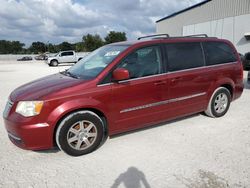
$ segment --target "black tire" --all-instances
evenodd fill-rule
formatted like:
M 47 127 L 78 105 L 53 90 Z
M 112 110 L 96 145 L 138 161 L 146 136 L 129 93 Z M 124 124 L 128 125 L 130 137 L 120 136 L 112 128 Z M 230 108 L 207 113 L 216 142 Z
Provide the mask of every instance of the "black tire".
M 104 129 L 104 124 L 102 120 L 98 115 L 91 111 L 80 111 L 72 113 L 63 119 L 59 125 L 56 131 L 56 142 L 59 148 L 63 151 L 69 155 L 74 156 L 80 156 L 91 152 L 98 148 L 102 141 L 104 137 L 105 130 Z
M 58 66 L 58 61 L 56 60 L 52 60 L 49 65 L 52 66 Z
M 231 99 L 231 95 L 228 89 L 223 87 L 220 87 L 216 89 L 211 97 L 206 111 L 205 110 L 205 114 L 211 117 L 216 118 L 224 116 L 227 112 L 230 106 Z

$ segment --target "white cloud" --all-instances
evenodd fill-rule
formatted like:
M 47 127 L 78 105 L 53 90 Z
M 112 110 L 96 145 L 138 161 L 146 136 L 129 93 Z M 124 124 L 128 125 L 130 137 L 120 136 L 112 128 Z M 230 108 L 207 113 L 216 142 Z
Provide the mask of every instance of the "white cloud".
M 20 40 L 21 42 L 30 43 L 33 41 L 38 41 L 59 43 L 65 40 L 71 42 L 80 41 L 83 35 L 88 33 L 99 34 L 103 37 L 111 30 L 122 31 L 126 32 L 129 39 L 135 38 L 144 34 L 155 33 L 155 21 L 163 17 L 181 9 L 201 1 L 202 0 L 128 0 L 124 1 L 110 0 L 90 0 L 92 1 L 69 0 L 1 0 L 0 13 L 0 39 L 15 40 Z

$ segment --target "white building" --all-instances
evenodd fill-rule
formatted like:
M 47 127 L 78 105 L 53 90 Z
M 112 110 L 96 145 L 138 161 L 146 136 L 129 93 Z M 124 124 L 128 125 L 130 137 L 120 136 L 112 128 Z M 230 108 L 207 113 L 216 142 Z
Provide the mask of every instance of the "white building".
M 175 13 L 156 21 L 156 31 L 158 34 L 163 33 L 167 33 L 171 36 L 181 36 L 197 34 L 207 34 L 208 36 L 222 38 L 230 40 L 236 47 L 239 52 L 242 53 L 250 52 L 250 0 L 207 0 L 193 6 Z

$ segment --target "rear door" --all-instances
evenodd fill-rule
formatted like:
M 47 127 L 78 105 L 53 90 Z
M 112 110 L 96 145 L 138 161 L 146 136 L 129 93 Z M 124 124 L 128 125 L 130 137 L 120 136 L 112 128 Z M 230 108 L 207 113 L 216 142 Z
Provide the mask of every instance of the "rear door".
M 122 60 L 118 67 L 127 69 L 130 74 L 130 80 L 122 81 L 118 83 L 114 83 L 112 87 L 112 100 L 113 98 L 112 107 L 112 113 L 114 121 L 115 126 L 113 131 L 118 132 L 132 129 L 141 127 L 146 125 L 152 122 L 158 121 L 161 117 L 157 116 L 160 112 L 161 108 L 158 104 L 162 99 L 162 92 L 163 86 L 167 84 L 164 80 L 164 74 L 162 74 L 162 62 L 161 47 L 157 45 L 149 46 L 138 49 L 129 54 L 127 57 Z
M 74 60 L 74 52 L 70 51 L 66 52 L 62 52 L 61 55 L 61 59 L 60 57 L 61 61 L 59 62 L 65 62 L 63 63 L 69 62 L 73 62 Z
M 205 60 L 203 50 L 200 42 L 186 42 L 184 43 L 171 43 L 165 45 L 165 49 L 167 57 L 167 66 L 168 76 L 166 77 L 168 84 L 166 87 L 165 98 L 168 102 L 164 107 L 167 112 L 166 117 L 168 118 L 200 111 L 204 110 L 206 108 L 207 100 L 207 92 L 209 87 L 211 83 L 212 76 L 206 73 Z

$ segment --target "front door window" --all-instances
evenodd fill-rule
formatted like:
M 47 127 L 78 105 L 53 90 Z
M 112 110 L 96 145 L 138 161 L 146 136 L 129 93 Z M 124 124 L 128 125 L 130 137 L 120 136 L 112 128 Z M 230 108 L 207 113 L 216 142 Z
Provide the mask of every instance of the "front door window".
M 147 47 L 139 49 L 133 52 L 125 58 L 119 66 L 119 68 L 124 68 L 128 70 L 130 74 L 130 79 L 153 75 L 161 73 L 161 65 L 160 61 L 161 59 L 160 52 L 160 48 L 157 46 L 150 46 L 152 47 Z

